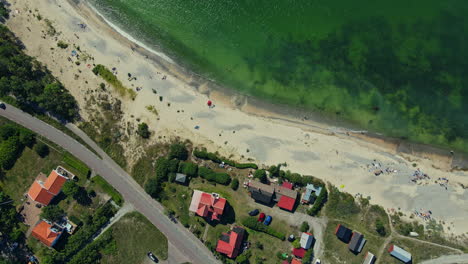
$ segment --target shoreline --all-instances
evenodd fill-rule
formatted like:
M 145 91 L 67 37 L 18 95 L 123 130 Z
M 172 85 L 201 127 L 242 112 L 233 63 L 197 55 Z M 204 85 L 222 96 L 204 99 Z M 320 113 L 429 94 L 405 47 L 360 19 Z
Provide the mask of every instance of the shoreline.
M 302 120 L 296 116 L 282 115 L 269 110 L 266 103 L 227 91 L 218 90 L 216 85 L 205 80 L 178 65 L 172 65 L 120 35 L 89 9 L 63 3 L 63 7 L 53 0 L 33 2 L 23 10 L 37 8 L 54 21 L 59 21 L 60 38 L 79 45 L 95 57 L 96 63 L 101 63 L 110 68 L 116 65 L 119 70 L 119 78 L 129 87 L 135 84 L 144 87 L 138 94 L 135 101 L 122 100 L 122 106 L 125 117 L 122 122 L 135 122 L 136 116 L 149 124 L 151 129 L 160 135 L 166 135 L 170 138 L 190 139 L 196 146 L 205 146 L 211 151 L 218 151 L 225 156 L 233 155 L 235 159 L 252 159 L 261 166 L 287 162 L 287 169 L 306 175 L 313 175 L 342 188 L 346 192 L 371 196 L 373 203 L 389 208 L 399 208 L 406 213 L 416 208 L 435 208 L 436 218 L 453 224 L 452 233 L 460 234 L 468 231 L 463 224 L 468 214 L 464 211 L 464 197 L 468 192 L 458 185 L 468 186 L 468 174 L 462 171 L 452 172 L 452 158 L 439 153 L 416 157 L 413 147 L 403 148 L 400 143 L 359 133 L 350 133 L 346 130 L 312 120 Z M 26 44 L 28 54 L 35 57 L 50 69 L 53 73 L 72 93 L 83 106 L 88 91 L 96 88 L 101 80 L 83 65 L 77 66 L 66 61 L 69 50 L 51 50 L 58 39 L 43 38 L 27 31 L 26 26 L 39 28 L 43 25 L 34 18 L 30 21 L 30 15 L 23 11 L 8 22 L 8 26 Z M 449 177 L 453 183 L 448 193 L 439 191 L 437 184 L 430 182 L 415 185 L 407 180 L 415 164 L 433 177 Z M 398 173 L 375 177 L 369 166 L 373 160 L 397 169 Z M 145 106 L 154 104 L 159 112 L 158 120 L 145 110 Z M 77 21 L 86 22 L 90 29 L 85 32 L 75 30 Z M 126 82 L 126 72 L 138 73 L 137 83 Z M 219 106 L 211 110 L 206 107 L 207 97 Z M 168 80 L 156 80 L 151 77 L 160 77 L 167 72 Z M 79 69 L 81 75 L 79 80 L 72 78 Z M 20 1 L 13 1 L 15 6 L 28 5 Z M 157 101 L 158 96 L 164 96 L 164 103 Z M 194 125 L 201 125 L 201 130 L 193 130 Z M 158 90 L 157 96 L 151 92 L 152 87 Z M 454 204 L 449 208 L 443 208 L 447 203 Z
M 432 145 L 387 136 L 377 132 L 364 130 L 349 121 L 340 119 L 339 117 L 333 118 L 331 114 L 321 113 L 283 104 L 277 104 L 251 96 L 223 86 L 185 67 L 179 62 L 171 58 L 162 51 L 158 51 L 139 41 L 110 21 L 94 7 L 91 3 L 78 0 L 78 4 L 71 0 L 67 0 L 70 5 L 92 17 L 96 17 L 103 25 L 108 27 L 107 31 L 118 41 L 126 42 L 130 45 L 135 45 L 134 49 L 141 55 L 146 57 L 154 63 L 163 67 L 176 77 L 186 80 L 196 78 L 191 83 L 198 92 L 204 94 L 215 101 L 219 101 L 234 109 L 238 109 L 250 115 L 285 122 L 305 130 L 330 135 L 351 135 L 357 140 L 361 140 L 367 143 L 371 142 L 396 153 L 410 154 L 422 158 L 430 157 L 433 161 L 450 159 L 448 167 L 453 170 L 468 170 L 468 153 L 456 151 L 453 157 L 448 147 Z

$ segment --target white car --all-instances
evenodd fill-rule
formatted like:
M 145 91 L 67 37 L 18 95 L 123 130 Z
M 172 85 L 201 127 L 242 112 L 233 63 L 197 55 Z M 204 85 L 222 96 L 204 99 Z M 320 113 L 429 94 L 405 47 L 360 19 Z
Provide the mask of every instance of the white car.
M 315 263 L 316 264 L 321 264 L 321 260 L 319 259 L 317 259 Z

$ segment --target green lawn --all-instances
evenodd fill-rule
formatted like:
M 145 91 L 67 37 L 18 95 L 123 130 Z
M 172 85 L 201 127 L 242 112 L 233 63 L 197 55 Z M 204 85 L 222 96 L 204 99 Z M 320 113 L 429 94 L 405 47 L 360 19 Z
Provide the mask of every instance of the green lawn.
M 149 251 L 153 252 L 159 259 L 167 259 L 168 253 L 168 245 L 167 238 L 150 222 L 142 215 L 136 212 L 132 212 L 124 216 L 107 231 L 112 233 L 112 237 L 116 242 L 116 250 L 111 254 L 104 254 L 102 261 L 103 264 L 110 263 L 114 264 L 141 263 L 147 258 L 146 253 Z
M 408 239 L 402 238 L 392 239 L 391 243 L 396 245 L 406 250 L 412 254 L 413 263 L 419 263 L 424 260 L 432 259 L 444 255 L 456 254 L 457 252 L 449 250 L 444 248 L 423 243 Z M 387 252 L 388 248 L 387 247 L 384 253 L 382 257 L 381 255 L 380 263 L 391 264 L 400 264 L 401 262 L 393 257 Z

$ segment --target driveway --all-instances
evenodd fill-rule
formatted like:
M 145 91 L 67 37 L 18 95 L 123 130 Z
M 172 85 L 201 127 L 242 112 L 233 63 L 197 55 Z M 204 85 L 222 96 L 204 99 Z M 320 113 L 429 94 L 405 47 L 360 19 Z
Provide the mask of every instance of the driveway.
M 82 161 L 94 171 L 108 181 L 115 189 L 121 193 L 125 200 L 141 213 L 161 231 L 167 238 L 169 242 L 169 257 L 167 263 L 176 264 L 187 262 L 204 264 L 213 263 L 220 263 L 206 247 L 191 233 L 180 224 L 174 224 L 163 214 L 164 210 L 163 206 L 150 197 L 133 179 L 130 175 L 121 168 L 110 158 L 95 144 L 90 145 L 104 158 L 101 159 L 74 139 L 59 130 L 32 116 L 10 105 L 6 105 L 6 109 L 0 109 L 0 115 L 5 117 L 31 130 L 57 144 L 69 152 Z M 84 136 L 87 143 L 90 140 L 83 132 L 78 136 Z

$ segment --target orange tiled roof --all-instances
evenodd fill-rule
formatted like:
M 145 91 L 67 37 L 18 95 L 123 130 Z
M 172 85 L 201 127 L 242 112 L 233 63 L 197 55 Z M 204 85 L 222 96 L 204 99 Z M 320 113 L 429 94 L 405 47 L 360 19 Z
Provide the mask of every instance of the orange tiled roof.
M 63 185 L 67 180 L 66 178 L 60 175 L 59 175 L 54 169 L 50 174 L 45 183 L 44 184 L 45 189 L 46 189 L 51 193 L 54 195 L 57 195 L 60 191 Z
M 31 234 L 36 238 L 46 245 L 50 247 L 54 244 L 54 242 L 61 234 L 61 232 L 55 232 L 51 230 L 51 225 L 44 221 L 41 221 L 39 224 L 34 227 Z
M 28 192 L 28 194 L 31 198 L 33 200 L 42 204 L 47 205 L 49 204 L 52 199 L 53 199 L 54 195 L 50 193 L 45 189 L 36 181 L 34 181 Z

